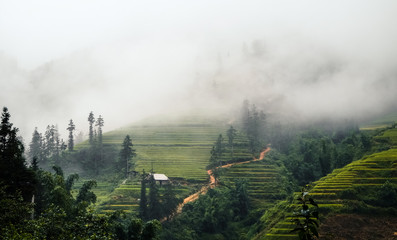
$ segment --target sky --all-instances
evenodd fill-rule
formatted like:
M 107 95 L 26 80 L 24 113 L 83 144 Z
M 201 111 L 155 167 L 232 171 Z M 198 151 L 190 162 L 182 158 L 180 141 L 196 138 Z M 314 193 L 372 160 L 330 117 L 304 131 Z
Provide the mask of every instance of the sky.
M 316 0 L 286 1 L 253 0 L 249 1 L 219 0 L 185 1 L 132 1 L 76 0 L 62 1 L 40 0 L 0 0 L 0 104 L 9 108 L 15 123 L 28 143 L 35 126 L 43 133 L 47 124 L 57 124 L 63 131 L 70 119 L 74 119 L 79 130 L 86 131 L 88 113 L 101 114 L 105 120 L 105 130 L 110 130 L 151 115 L 176 112 L 194 107 L 209 108 L 220 105 L 231 107 L 236 106 L 246 98 L 251 99 L 266 108 L 269 112 L 288 111 L 298 112 L 306 116 L 326 116 L 332 114 L 341 117 L 363 116 L 370 113 L 379 113 L 394 106 L 397 70 L 397 1 L 391 0 L 367 1 L 363 0 L 337 1 Z

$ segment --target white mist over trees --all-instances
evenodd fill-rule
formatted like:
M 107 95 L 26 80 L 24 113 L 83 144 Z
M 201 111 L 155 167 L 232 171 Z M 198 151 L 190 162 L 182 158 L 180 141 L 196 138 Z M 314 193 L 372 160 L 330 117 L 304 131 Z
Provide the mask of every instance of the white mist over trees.
M 315 1 L 215 1 L 185 2 L 177 1 L 157 2 L 153 4 L 141 2 L 122 2 L 115 4 L 105 1 L 97 1 L 57 3 L 41 0 L 39 4 L 28 1 L 1 2 L 0 7 L 0 85 L 1 91 L 0 102 L 12 110 L 26 142 L 36 126 L 41 130 L 50 122 L 59 124 L 60 133 L 65 137 L 66 119 L 76 119 L 77 132 L 86 129 L 87 123 L 82 117 L 82 112 L 102 112 L 107 118 L 106 131 L 144 117 L 165 112 L 173 114 L 182 110 L 194 108 L 214 109 L 233 108 L 239 106 L 244 99 L 249 99 L 269 113 L 291 113 L 299 118 L 316 117 L 363 117 L 382 112 L 394 107 L 396 84 L 396 50 L 397 31 L 391 23 L 396 22 L 396 1 L 333 1 L 322 3 Z

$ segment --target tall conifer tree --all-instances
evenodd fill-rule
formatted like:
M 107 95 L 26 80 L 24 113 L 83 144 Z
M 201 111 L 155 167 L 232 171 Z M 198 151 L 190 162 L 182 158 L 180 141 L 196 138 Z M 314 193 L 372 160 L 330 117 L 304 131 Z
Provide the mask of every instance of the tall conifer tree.
M 70 126 L 66 129 L 70 132 L 69 133 L 68 150 L 71 151 L 73 151 L 74 147 L 74 142 L 73 131 L 75 130 L 75 126 L 72 119 L 71 119 L 68 126 Z
M 129 135 L 127 135 L 124 140 L 122 145 L 122 149 L 121 149 L 119 154 L 120 156 L 120 163 L 126 166 L 126 177 L 128 177 L 128 173 L 130 168 L 130 160 L 136 155 L 135 151 L 136 150 L 132 148 L 133 146 L 131 139 Z
M 95 120 L 93 112 L 91 111 L 88 118 L 89 126 L 89 141 L 90 145 L 93 145 L 94 141 L 94 131 L 93 126 L 95 122 Z
M 13 127 L 13 125 L 10 121 L 10 114 L 5 106 L 1 115 L 0 134 L 0 182 L 6 186 L 6 192 L 13 194 L 20 190 L 25 200 L 30 200 L 33 192 L 33 187 L 34 177 L 33 172 L 27 169 L 23 155 L 24 147 L 19 137 L 17 136 L 18 128 Z
M 141 182 L 141 190 L 140 197 L 139 214 L 140 218 L 145 219 L 143 220 L 147 219 L 148 212 L 147 211 L 147 205 L 146 188 L 146 179 L 147 175 L 144 170 L 143 170 Z

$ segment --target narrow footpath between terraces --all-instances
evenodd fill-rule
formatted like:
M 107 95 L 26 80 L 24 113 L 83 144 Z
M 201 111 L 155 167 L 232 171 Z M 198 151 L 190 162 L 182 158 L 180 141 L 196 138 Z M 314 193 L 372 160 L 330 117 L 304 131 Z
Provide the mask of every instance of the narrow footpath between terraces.
M 183 203 L 179 205 L 175 214 L 176 215 L 182 212 L 182 209 L 184 205 L 190 202 L 197 200 L 200 195 L 205 194 L 208 190 L 210 188 L 215 188 L 216 184 L 215 185 L 216 181 L 213 175 L 211 170 L 208 170 L 207 172 L 210 178 L 210 180 L 209 184 L 204 186 L 197 192 L 191 195 L 184 199 Z M 272 148 L 268 147 L 266 149 L 261 152 L 259 158 L 255 158 L 252 160 L 241 162 L 232 163 L 217 167 L 218 168 L 228 168 L 232 166 L 237 165 L 249 163 L 257 161 L 263 160 L 265 156 L 271 149 Z

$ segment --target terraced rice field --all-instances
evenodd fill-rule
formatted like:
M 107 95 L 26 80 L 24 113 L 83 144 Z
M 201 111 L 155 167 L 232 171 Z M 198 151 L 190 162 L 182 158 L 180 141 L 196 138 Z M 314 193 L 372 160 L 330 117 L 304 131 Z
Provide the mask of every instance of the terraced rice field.
M 394 148 L 389 150 L 373 154 L 360 160 L 354 162 L 340 169 L 336 169 L 330 174 L 314 183 L 312 188 L 309 193 L 312 198 L 319 204 L 319 208 L 320 214 L 335 210 L 348 209 L 349 200 L 342 198 L 340 193 L 345 190 L 352 189 L 357 186 L 366 187 L 370 187 L 375 189 L 381 186 L 387 181 L 397 184 L 397 149 Z M 298 239 L 297 235 L 291 234 L 290 231 L 296 226 L 291 223 L 292 215 L 278 222 L 278 223 L 265 233 L 261 233 L 257 239 Z M 294 203 L 289 205 L 287 211 L 291 213 L 299 208 L 299 204 Z M 393 129 L 385 132 L 385 135 L 394 137 L 397 136 L 397 131 Z
M 227 185 L 233 185 L 236 180 L 237 179 L 245 178 L 248 182 L 248 193 L 250 197 L 252 204 L 256 207 L 265 207 L 269 205 L 274 203 L 275 199 L 279 199 L 285 197 L 280 195 L 281 193 L 279 188 L 281 176 L 276 167 L 266 160 L 266 156 L 264 160 L 238 165 L 233 166 L 225 170 L 224 176 L 221 176 L 221 182 Z
M 110 144 L 120 148 L 123 141 L 126 135 L 130 135 L 137 155 L 135 158 L 136 163 L 135 170 L 140 172 L 144 169 L 148 173 L 152 168 L 154 172 L 165 174 L 170 177 L 178 177 L 192 180 L 206 182 L 208 177 L 205 168 L 209 163 L 210 153 L 211 149 L 219 134 L 225 134 L 226 130 L 229 126 L 219 121 L 209 120 L 205 118 L 197 116 L 191 116 L 167 122 L 151 122 L 147 121 L 113 131 L 104 134 L 103 139 L 103 144 Z M 88 147 L 88 143 L 83 143 L 78 146 L 78 148 Z
M 109 196 L 107 201 L 99 206 L 99 210 L 104 213 L 108 212 L 112 212 L 116 210 L 121 210 L 125 212 L 134 212 L 138 209 L 139 205 L 139 201 L 138 200 L 140 196 L 140 185 L 136 182 L 134 183 L 128 183 L 122 184 L 116 188 L 114 190 Z
M 222 162 L 231 160 L 231 154 L 230 149 L 226 147 L 227 143 L 226 131 L 230 126 L 221 121 L 217 121 L 212 119 L 207 119 L 201 116 L 176 118 L 172 120 L 154 121 L 146 121 L 110 132 L 104 134 L 102 142 L 106 145 L 113 145 L 120 148 L 123 141 L 126 135 L 130 135 L 137 155 L 134 159 L 136 162 L 135 170 L 141 173 L 143 169 L 147 172 L 151 171 L 164 174 L 171 178 L 184 179 L 191 182 L 201 184 L 206 184 L 209 178 L 205 167 L 209 164 L 210 152 L 220 133 L 224 137 L 225 151 L 221 158 Z M 98 205 L 98 210 L 102 212 L 111 212 L 117 210 L 122 210 L 128 212 L 135 212 L 139 206 L 140 188 L 139 180 L 127 181 L 127 182 L 117 187 L 111 192 L 103 194 L 98 190 L 94 188 L 94 192 L 99 194 L 98 197 L 102 198 Z M 234 152 L 234 159 L 252 159 L 252 154 L 246 150 L 247 139 L 243 135 L 239 134 L 235 137 Z M 186 197 L 194 191 L 191 186 L 178 185 L 175 190 L 180 198 Z M 87 142 L 78 146 L 80 149 L 88 146 Z
M 395 128 L 384 132 L 381 136 L 377 137 L 379 139 L 386 139 L 390 141 L 394 146 L 395 147 L 397 147 L 397 128 Z
M 121 210 L 125 212 L 133 212 L 137 213 L 138 212 L 141 187 L 140 183 L 136 180 L 132 181 L 129 181 L 118 186 L 112 193 L 108 195 L 106 201 L 101 202 L 98 207 L 98 212 L 106 213 L 113 212 L 117 210 Z M 190 194 L 191 190 L 188 186 L 174 185 L 174 190 L 177 197 L 182 199 L 186 196 Z M 164 191 L 164 187 L 160 187 L 159 190 L 160 195 L 162 195 Z M 146 192 L 148 195 L 149 191 L 149 187 L 147 187 Z

